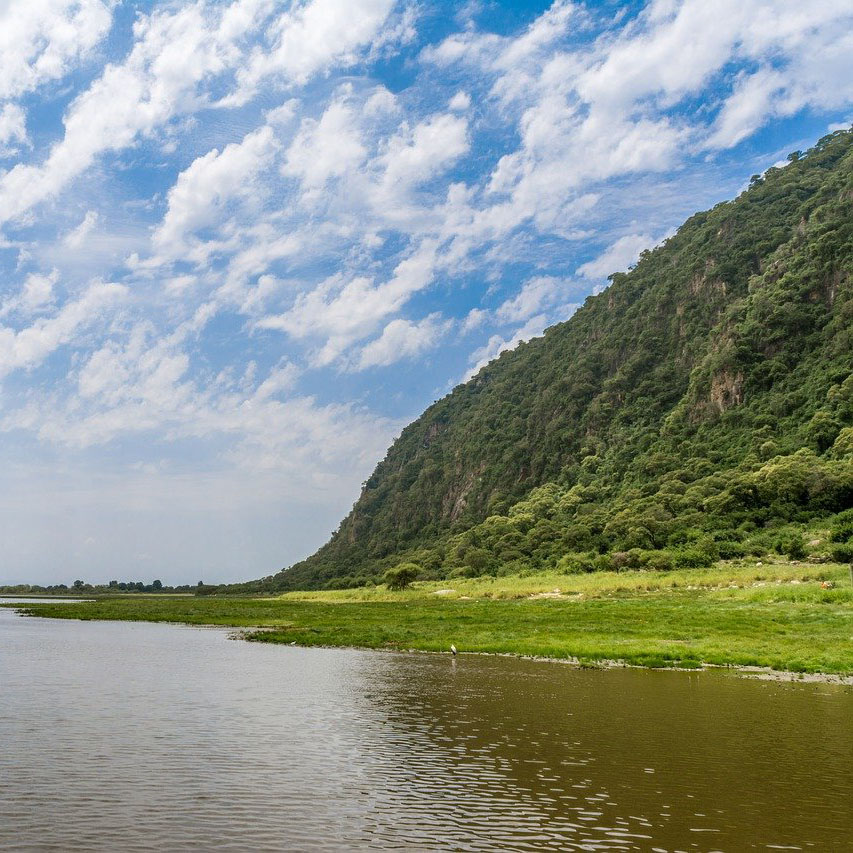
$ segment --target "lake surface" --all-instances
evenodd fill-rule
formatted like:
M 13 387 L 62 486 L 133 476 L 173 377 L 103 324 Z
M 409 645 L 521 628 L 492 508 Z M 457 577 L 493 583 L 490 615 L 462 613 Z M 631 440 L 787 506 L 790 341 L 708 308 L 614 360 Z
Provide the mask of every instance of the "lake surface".
M 261 645 L 229 640 L 225 631 L 163 625 L 26 619 L 0 607 L 0 850 L 346 850 L 350 849 L 739 851 L 753 849 L 849 850 L 853 836 L 853 688 L 840 686 L 747 681 L 719 673 L 577 670 L 565 665 L 491 657 L 392 654 Z

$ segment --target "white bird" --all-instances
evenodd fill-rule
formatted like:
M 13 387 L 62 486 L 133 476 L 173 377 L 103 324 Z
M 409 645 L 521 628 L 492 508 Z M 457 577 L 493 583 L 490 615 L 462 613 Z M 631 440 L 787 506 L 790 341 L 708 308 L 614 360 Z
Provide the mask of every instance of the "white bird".
M 454 644 L 451 644 L 451 645 L 450 649 L 453 656 L 457 655 L 457 649 Z

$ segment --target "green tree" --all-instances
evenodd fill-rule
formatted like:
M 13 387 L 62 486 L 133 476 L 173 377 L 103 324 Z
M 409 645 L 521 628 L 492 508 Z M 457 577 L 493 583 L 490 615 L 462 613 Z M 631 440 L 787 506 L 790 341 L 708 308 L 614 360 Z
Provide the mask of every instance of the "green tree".
M 384 581 L 390 590 L 401 590 L 407 587 L 417 578 L 421 568 L 412 562 L 405 562 L 389 569 L 385 572 Z

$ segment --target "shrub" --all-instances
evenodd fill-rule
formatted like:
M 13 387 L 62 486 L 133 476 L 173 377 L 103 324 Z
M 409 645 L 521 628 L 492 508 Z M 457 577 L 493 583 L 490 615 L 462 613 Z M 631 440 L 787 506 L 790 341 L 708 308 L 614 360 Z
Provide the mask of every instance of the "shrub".
M 584 554 L 567 554 L 560 558 L 557 564 L 557 571 L 563 574 L 573 574 L 588 573 L 595 570 L 595 565 L 594 558 Z
M 678 568 L 702 568 L 712 566 L 716 559 L 706 551 L 696 547 L 684 547 L 674 553 L 674 565 Z
M 840 544 L 837 544 L 832 547 L 830 552 L 833 561 L 841 563 L 846 563 L 853 562 L 853 544 L 849 543 L 844 543 Z
M 594 557 L 593 562 L 593 571 L 610 571 L 612 568 L 612 564 L 610 556 L 606 554 L 599 554 Z
M 638 548 L 633 548 L 628 551 L 624 551 L 614 552 L 611 556 L 611 568 L 617 572 L 626 569 L 636 569 L 641 567 L 642 550 Z
M 853 520 L 849 521 L 844 521 L 837 523 L 830 529 L 829 540 L 835 543 L 845 543 L 853 539 Z
M 671 570 L 674 566 L 674 559 L 671 552 L 664 550 L 651 550 L 643 553 L 642 558 L 642 565 L 650 569 L 664 571 Z
M 793 531 L 784 534 L 778 538 L 775 545 L 775 549 L 778 553 L 786 555 L 793 559 L 800 559 L 806 555 L 806 544 L 802 534 L 798 531 Z
M 725 540 L 717 542 L 717 545 L 720 559 L 735 559 L 741 557 L 746 556 L 747 552 L 746 546 L 740 542 L 732 540 Z

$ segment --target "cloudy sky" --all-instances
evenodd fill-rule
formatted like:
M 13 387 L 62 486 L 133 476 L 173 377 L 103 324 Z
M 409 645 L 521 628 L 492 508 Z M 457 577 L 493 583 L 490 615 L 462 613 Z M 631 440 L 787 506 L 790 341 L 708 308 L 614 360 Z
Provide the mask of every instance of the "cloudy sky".
M 580 302 L 694 212 L 738 193 L 750 178 L 853 117 L 853 9 L 849 0 L 653 0 L 649 2 L 439 2 L 435 0 L 236 0 L 155 2 L 103 0 L 0 0 L 0 582 L 134 579 L 185 582 L 248 579 L 273 572 L 320 546 L 356 497 L 359 487 L 404 424 L 499 352 L 570 316 Z

